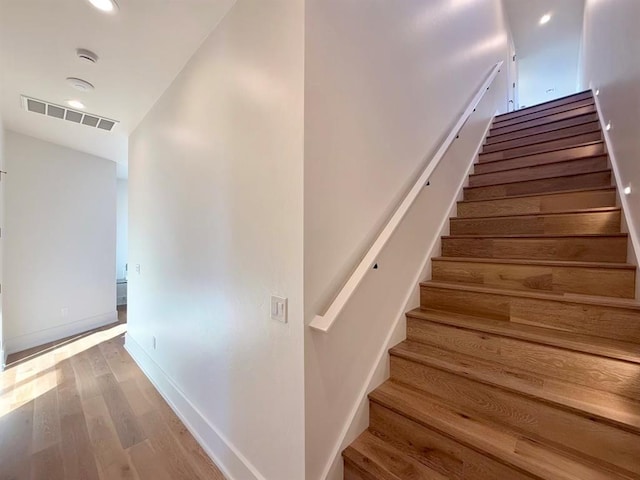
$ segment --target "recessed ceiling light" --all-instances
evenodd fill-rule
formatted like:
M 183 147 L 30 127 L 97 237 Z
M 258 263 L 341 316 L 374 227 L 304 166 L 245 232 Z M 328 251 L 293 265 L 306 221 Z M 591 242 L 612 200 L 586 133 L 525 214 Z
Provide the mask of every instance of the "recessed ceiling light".
M 85 107 L 85 105 L 81 102 L 77 100 L 71 100 L 67 101 L 67 104 L 73 108 L 78 109 L 84 109 Z
M 550 13 L 546 13 L 548 14 L 544 14 L 540 19 L 538 24 L 543 25 L 549 22 L 551 18 L 551 14 Z
M 88 0 L 92 5 L 99 10 L 109 13 L 115 13 L 118 8 L 117 3 L 113 0 Z
M 611 122 L 608 122 L 605 127 L 606 131 L 610 131 L 612 127 L 612 126 Z
M 630 195 L 632 190 L 630 186 L 628 186 L 624 188 L 624 194 L 626 195 Z

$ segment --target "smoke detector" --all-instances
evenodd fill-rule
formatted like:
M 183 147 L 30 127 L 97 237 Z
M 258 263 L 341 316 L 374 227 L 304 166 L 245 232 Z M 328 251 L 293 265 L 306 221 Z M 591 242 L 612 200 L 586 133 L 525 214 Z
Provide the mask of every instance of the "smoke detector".
M 88 113 L 82 112 L 59 105 L 29 97 L 22 95 L 21 98 L 23 108 L 27 111 L 40 114 L 74 123 L 96 128 L 102 130 L 110 132 L 120 122 L 111 119 Z
M 78 90 L 85 92 L 91 91 L 96 88 L 89 82 L 85 80 L 79 78 L 73 77 L 68 77 L 66 80 L 69 85 Z
M 93 52 L 87 49 L 79 48 L 76 51 L 77 57 L 82 60 L 88 63 L 95 64 L 98 60 L 98 56 Z

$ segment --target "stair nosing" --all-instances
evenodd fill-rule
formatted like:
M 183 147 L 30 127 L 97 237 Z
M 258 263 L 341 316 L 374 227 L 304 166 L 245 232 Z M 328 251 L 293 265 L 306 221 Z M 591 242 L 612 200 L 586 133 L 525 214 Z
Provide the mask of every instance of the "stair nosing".
M 503 127 L 515 125 L 540 118 L 544 118 L 558 113 L 562 113 L 584 107 L 595 106 L 595 98 L 585 98 L 572 102 L 564 103 L 538 111 L 528 113 L 510 118 L 506 118 L 497 120 L 500 117 L 494 117 L 494 121 L 492 123 L 492 127 L 501 128 L 500 124 L 511 122 L 509 125 L 501 125 Z M 564 107 L 567 106 L 572 106 L 559 112 L 551 113 L 548 111 L 559 107 Z M 543 114 L 538 117 L 522 120 L 522 118 L 530 115 L 534 115 L 537 114 Z M 576 106 L 574 105 L 581 102 L 585 102 L 585 105 Z M 541 113 L 546 112 L 546 115 Z M 513 120 L 520 120 L 521 121 L 515 121 Z
M 526 180 L 522 180 L 506 182 L 492 184 L 488 185 L 474 186 L 470 186 L 464 187 L 465 190 L 481 188 L 489 188 L 495 186 L 502 185 L 506 185 L 531 182 L 543 180 L 547 180 L 557 178 L 563 178 L 577 176 L 588 175 L 600 173 L 611 173 L 611 168 L 589 172 L 577 173 L 559 174 L 551 176 L 544 177 Z M 560 193 L 558 192 L 546 192 L 549 193 Z M 504 197 L 507 198 L 514 198 L 512 197 Z M 492 199 L 486 199 L 489 200 L 494 200 Z
M 532 193 L 483 199 L 467 200 L 462 200 L 457 202 L 458 204 L 483 202 L 502 201 L 513 199 L 541 196 L 563 195 L 577 193 L 601 192 L 607 190 L 617 192 L 617 187 L 613 186 L 609 186 L 605 187 L 597 187 L 576 189 L 562 190 L 550 192 Z M 464 187 L 467 188 L 480 188 L 478 187 Z M 470 218 L 476 218 L 474 217 L 467 217 Z M 513 183 L 519 183 L 518 181 Z M 460 217 L 463 218 L 468 218 L 466 217 Z
M 544 292 L 538 292 L 526 290 L 518 290 L 476 285 L 458 282 L 448 282 L 429 280 L 420 282 L 420 288 L 436 288 L 448 290 L 467 291 L 472 291 L 478 293 L 535 299 L 568 303 L 592 305 L 610 308 L 616 308 L 636 310 L 640 311 L 640 302 L 633 299 L 621 299 L 614 297 L 609 297 L 590 295 L 560 293 Z
M 545 216 L 579 215 L 583 215 L 599 213 L 605 213 L 618 211 L 622 212 L 622 208 L 619 206 L 609 206 L 607 207 L 596 207 L 580 209 L 544 212 L 528 213 L 514 214 L 492 215 L 477 217 L 450 217 L 451 221 L 485 220 L 496 218 L 500 218 L 504 219 L 509 218 L 513 218 Z
M 508 172 L 516 170 L 535 168 L 540 168 L 552 165 L 570 162 L 574 162 L 602 158 L 608 159 L 609 156 L 606 152 L 601 154 L 580 156 L 575 158 L 563 159 L 555 160 L 551 162 L 541 163 L 530 165 L 506 168 L 502 168 L 494 171 L 477 173 L 471 173 L 468 175 L 474 177 L 482 175 L 487 175 L 504 172 Z M 474 166 L 483 165 L 519 160 L 526 157 L 517 157 L 487 162 L 482 162 L 474 164 Z
M 591 93 L 591 98 L 593 98 L 593 94 L 591 90 L 584 90 L 584 91 L 565 96 L 543 102 L 516 110 L 498 115 L 495 116 L 496 119 L 518 112 L 524 112 L 524 111 L 539 107 L 543 105 L 547 105 L 555 102 L 559 102 L 563 100 L 568 99 L 589 93 Z M 574 102 L 561 103 L 558 105 L 568 105 L 576 102 L 581 100 L 578 100 Z M 518 118 L 521 116 L 514 116 L 513 118 Z M 585 99 L 590 97 L 588 94 Z M 547 110 L 548 109 L 543 109 L 539 111 Z M 529 113 L 535 113 L 534 111 Z
M 461 263 L 503 264 L 512 265 L 523 265 L 544 266 L 574 268 L 597 268 L 617 270 L 636 270 L 637 266 L 630 263 L 585 262 L 555 260 L 517 259 L 495 259 L 484 257 L 458 257 L 436 256 L 430 260 L 435 261 Z
M 566 122 L 567 120 L 598 114 L 595 112 L 590 112 L 586 113 L 582 113 L 566 119 L 556 120 L 544 124 L 532 126 L 511 132 L 499 133 L 494 135 L 488 134 L 485 140 L 485 145 L 492 145 L 522 138 L 526 138 L 530 136 L 558 131 L 566 128 L 570 128 L 594 122 L 599 122 L 599 119 L 593 120 L 583 121 L 579 123 L 565 127 L 552 128 L 544 132 L 532 133 L 518 136 L 510 139 L 487 142 L 487 140 L 505 135 L 509 135 L 517 132 L 541 127 L 545 125 L 552 125 L 555 123 Z
M 587 124 L 594 124 L 595 129 L 583 132 L 562 136 L 555 138 L 528 143 L 515 147 L 500 149 L 486 152 L 484 150 L 478 154 L 488 154 L 500 152 L 537 145 L 554 141 L 567 139 L 583 135 L 586 135 L 598 132 L 602 133 L 600 122 L 596 120 L 596 121 L 587 122 L 583 124 L 564 127 L 548 132 L 542 132 L 514 139 L 506 140 L 503 142 L 496 142 L 488 145 L 497 145 L 500 143 L 509 142 L 531 137 L 538 135 L 545 135 L 551 133 L 553 133 L 557 135 L 564 130 Z M 483 147 L 487 145 L 488 144 L 484 144 Z

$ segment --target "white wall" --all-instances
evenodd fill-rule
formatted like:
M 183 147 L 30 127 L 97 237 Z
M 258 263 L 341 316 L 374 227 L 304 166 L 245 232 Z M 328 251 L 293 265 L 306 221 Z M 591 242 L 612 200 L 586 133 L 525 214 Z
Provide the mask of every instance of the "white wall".
M 129 333 L 127 347 L 231 479 L 300 480 L 304 478 L 303 283 L 303 142 L 304 4 L 303 0 L 238 0 L 130 138 L 129 171 Z M 274 294 L 289 298 L 289 324 L 270 320 L 270 296 Z M 140 274 L 135 273 L 135 264 L 140 264 Z
M 3 288 L 0 288 L 0 371 L 4 368 L 6 357 L 4 338 L 3 305 L 4 302 L 2 293 Z M 5 131 L 2 116 L 0 113 L 0 170 L 5 172 Z M 5 194 L 4 183 L 5 179 L 1 173 L 0 176 L 0 234 L 4 229 L 4 220 L 5 216 L 4 212 L 5 206 Z M 3 235 L 0 235 L 0 286 L 4 285 L 4 278 L 3 274 L 4 270 L 4 240 Z
M 117 234 L 116 247 L 116 279 L 124 279 L 126 275 L 126 266 L 128 262 L 128 180 L 122 179 L 117 179 L 117 223 L 116 230 Z
M 608 133 L 611 140 L 611 145 L 620 173 L 619 183 L 622 187 L 631 186 L 633 191 L 626 199 L 625 212 L 628 222 L 628 226 L 637 239 L 640 235 L 640 137 L 637 132 L 640 121 L 640 32 L 637 27 L 640 16 L 640 3 L 636 0 L 623 0 L 601 1 L 587 0 L 585 9 L 583 46 L 582 44 L 583 84 L 586 88 L 591 86 L 600 90 L 598 99 L 602 111 L 603 121 L 612 123 L 612 128 Z M 640 251 L 636 243 L 636 253 Z
M 497 61 L 508 59 L 508 37 L 500 0 L 464 2 L 454 0 L 387 2 L 308 0 L 306 14 L 305 175 L 305 313 L 306 322 L 325 309 L 371 243 L 427 159 L 431 157 Z M 399 234 L 381 259 L 379 272 L 393 271 L 397 283 L 378 283 L 374 273 L 364 281 L 359 292 L 327 335 L 306 331 L 305 361 L 307 456 L 307 480 L 318 480 L 333 458 L 332 453 L 352 410 L 360 401 L 360 395 L 378 354 L 422 271 L 422 260 L 439 233 L 438 228 L 467 169 L 459 164 L 456 170 L 447 172 L 421 205 L 424 210 L 410 218 L 429 221 L 424 237 Z M 507 94 L 506 68 L 495 87 L 500 91 L 498 107 L 506 110 Z M 473 146 L 459 153 L 457 159 L 468 165 L 473 151 Z M 334 469 L 331 478 L 340 478 L 340 471 Z
M 6 132 L 6 169 L 12 173 L 5 178 L 6 218 L 3 231 L 5 254 L 3 293 L 4 299 L 4 329 L 7 351 L 11 353 L 93 328 L 116 320 L 114 271 L 115 267 L 116 185 L 116 167 L 114 162 L 12 132 Z

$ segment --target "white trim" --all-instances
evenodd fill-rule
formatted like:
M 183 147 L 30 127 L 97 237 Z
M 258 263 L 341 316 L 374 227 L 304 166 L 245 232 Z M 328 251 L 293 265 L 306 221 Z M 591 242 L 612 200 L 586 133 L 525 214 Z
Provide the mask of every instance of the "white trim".
M 630 215 L 630 208 L 627 195 L 624 194 L 624 186 L 621 184 L 622 178 L 610 135 L 606 128 L 606 123 L 600 103 L 599 96 L 595 94 L 595 90 L 592 86 L 591 88 L 596 107 L 597 112 L 607 151 L 610 161 L 616 186 L 618 191 L 618 195 L 623 209 L 625 219 L 628 229 L 628 233 L 636 256 L 640 256 L 640 240 L 638 228 L 634 223 L 633 219 Z M 640 257 L 636 260 L 640 261 Z
M 171 408 L 205 451 L 222 471 L 227 480 L 267 480 L 250 461 L 234 446 L 232 442 L 213 425 L 206 418 L 164 371 L 131 336 L 127 333 L 125 337 L 125 348 L 136 363 L 149 379 Z
M 494 66 L 489 75 L 453 128 L 415 183 L 348 280 L 334 300 L 324 315 L 316 315 L 309 325 L 312 329 L 327 333 L 365 276 L 371 269 L 383 249 L 428 181 L 433 172 L 446 153 L 464 125 L 484 96 L 503 65 L 503 60 Z
M 0 359 L 1 363 L 0 368 L 0 372 L 4 371 L 6 367 L 7 354 L 4 348 L 0 348 Z
M 407 311 L 413 308 L 410 304 L 416 287 L 422 280 L 429 261 L 434 255 L 434 249 L 439 246 L 439 241 L 444 234 L 449 220 L 454 214 L 458 202 L 462 197 L 463 189 L 467 182 L 468 178 L 482 148 L 495 117 L 491 116 L 476 149 L 458 187 L 456 194 L 453 198 L 429 247 L 426 255 L 417 274 L 410 285 L 412 285 L 399 310 L 395 320 L 377 355 L 376 359 L 350 412 L 347 420 L 341 432 L 320 478 L 326 480 L 334 467 L 343 449 L 347 446 L 345 441 L 358 413 L 370 392 L 379 385 L 372 385 L 372 381 L 386 359 L 388 354 L 388 350 L 392 347 L 391 342 L 394 337 L 401 322 L 405 317 Z
M 4 345 L 5 353 L 8 355 L 59 340 L 95 329 L 118 321 L 117 311 L 115 311 L 50 328 L 22 335 L 17 337 L 5 339 Z

